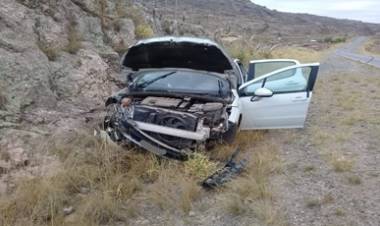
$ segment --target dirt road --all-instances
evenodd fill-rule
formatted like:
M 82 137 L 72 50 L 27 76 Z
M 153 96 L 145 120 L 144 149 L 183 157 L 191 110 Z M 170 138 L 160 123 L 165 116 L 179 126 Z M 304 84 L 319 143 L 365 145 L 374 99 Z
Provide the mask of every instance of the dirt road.
M 380 57 L 376 56 L 367 55 L 361 54 L 358 53 L 361 46 L 363 46 L 368 39 L 367 37 L 358 37 L 353 40 L 343 48 L 339 49 L 336 53 L 337 55 L 351 60 L 356 61 L 370 65 L 375 67 L 380 68 Z

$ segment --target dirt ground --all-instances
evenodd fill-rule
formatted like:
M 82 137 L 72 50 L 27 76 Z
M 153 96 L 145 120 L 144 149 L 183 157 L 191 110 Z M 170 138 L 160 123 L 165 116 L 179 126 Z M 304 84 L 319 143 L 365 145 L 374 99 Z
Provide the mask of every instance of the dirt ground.
M 347 60 L 332 54 L 322 62 L 318 81 L 313 98 L 306 128 L 298 131 L 276 131 L 270 132 L 270 136 L 276 137 L 280 142 L 290 135 L 294 138 L 289 142 L 281 143 L 280 153 L 281 159 L 284 163 L 283 172 L 273 178 L 272 183 L 278 195 L 278 203 L 286 216 L 290 225 L 380 225 L 380 196 L 379 192 L 380 184 L 380 94 L 379 90 L 380 82 L 380 69 Z

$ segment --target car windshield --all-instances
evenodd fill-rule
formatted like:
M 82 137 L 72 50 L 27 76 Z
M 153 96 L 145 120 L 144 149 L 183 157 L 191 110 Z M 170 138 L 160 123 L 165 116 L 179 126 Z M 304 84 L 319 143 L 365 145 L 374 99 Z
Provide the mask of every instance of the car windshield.
M 229 95 L 230 86 L 228 81 L 216 75 L 210 73 L 198 71 L 191 71 L 175 69 L 171 70 L 167 70 L 147 71 L 143 71 L 139 72 L 134 83 L 133 87 L 134 91 L 145 92 L 162 92 L 179 93 L 199 95 L 207 95 L 225 98 Z

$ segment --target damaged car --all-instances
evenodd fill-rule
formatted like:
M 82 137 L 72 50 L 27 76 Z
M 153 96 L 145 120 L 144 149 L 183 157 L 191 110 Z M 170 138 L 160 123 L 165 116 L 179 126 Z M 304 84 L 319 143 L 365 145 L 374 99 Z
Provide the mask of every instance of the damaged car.
M 239 130 L 295 128 L 302 128 L 305 122 L 312 93 L 319 69 L 319 63 L 301 64 L 296 60 L 282 59 L 251 61 L 247 72 L 239 60 L 230 58 L 222 48 L 216 43 L 206 39 L 182 37 L 160 37 L 140 41 L 131 47 L 122 59 L 123 74 L 127 81 L 125 89 L 111 96 L 106 102 L 107 112 L 103 126 L 105 133 L 116 143 L 131 143 L 158 155 L 172 158 L 185 159 L 191 153 L 197 150 L 211 147 L 213 143 L 223 141 L 232 142 Z

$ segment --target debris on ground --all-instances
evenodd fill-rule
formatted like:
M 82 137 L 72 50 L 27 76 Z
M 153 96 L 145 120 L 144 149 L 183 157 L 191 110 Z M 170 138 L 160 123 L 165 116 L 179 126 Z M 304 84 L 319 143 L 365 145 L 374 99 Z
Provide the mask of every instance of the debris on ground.
M 219 187 L 230 181 L 237 176 L 243 172 L 247 165 L 247 160 L 245 159 L 238 161 L 235 160 L 240 151 L 239 147 L 232 155 L 227 162 L 224 167 L 218 170 L 213 174 L 207 178 L 202 182 L 202 186 L 207 189 L 213 189 L 217 187 Z

